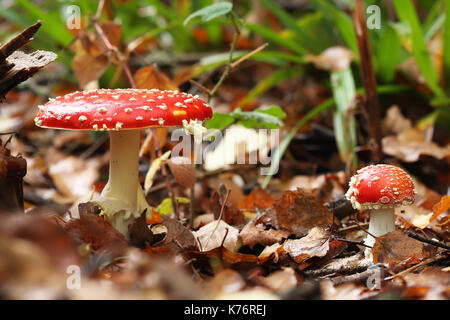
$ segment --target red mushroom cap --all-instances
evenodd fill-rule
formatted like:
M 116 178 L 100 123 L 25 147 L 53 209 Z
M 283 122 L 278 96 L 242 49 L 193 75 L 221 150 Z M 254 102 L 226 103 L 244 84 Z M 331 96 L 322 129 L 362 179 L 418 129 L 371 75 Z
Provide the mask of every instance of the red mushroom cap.
M 132 129 L 141 129 L 149 127 L 158 127 L 181 126 L 184 121 L 197 120 L 202 121 L 212 117 L 212 108 L 205 102 L 196 96 L 176 91 L 165 91 L 154 89 L 100 89 L 73 93 L 52 99 L 44 105 L 39 107 L 39 111 L 35 119 L 35 124 L 40 127 L 59 129 L 88 130 L 102 131 Z
M 414 182 L 405 171 L 397 167 L 390 165 L 382 165 L 371 165 L 361 169 L 351 178 L 346 196 L 351 201 L 354 208 L 359 210 L 366 209 L 394 208 L 394 206 L 409 205 L 414 202 L 415 192 Z

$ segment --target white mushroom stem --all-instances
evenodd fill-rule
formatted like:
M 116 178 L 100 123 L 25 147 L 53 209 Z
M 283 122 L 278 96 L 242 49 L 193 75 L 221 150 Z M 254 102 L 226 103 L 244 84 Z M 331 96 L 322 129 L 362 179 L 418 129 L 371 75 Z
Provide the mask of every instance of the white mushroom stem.
M 372 209 L 370 212 L 369 233 L 366 238 L 364 243 L 372 248 L 375 243 L 375 238 L 372 236 L 378 237 L 386 234 L 395 230 L 395 219 L 394 208 L 384 208 L 382 209 Z M 366 258 L 370 259 L 372 258 L 371 249 L 367 248 L 365 251 Z
M 110 132 L 110 156 L 109 179 L 99 198 L 94 201 L 100 205 L 103 209 L 105 214 L 105 218 L 119 231 L 125 235 L 128 235 L 128 226 L 135 218 L 139 217 L 146 207 L 149 213 L 151 208 L 146 201 L 138 177 L 140 134 L 140 130 L 122 130 L 124 131 Z

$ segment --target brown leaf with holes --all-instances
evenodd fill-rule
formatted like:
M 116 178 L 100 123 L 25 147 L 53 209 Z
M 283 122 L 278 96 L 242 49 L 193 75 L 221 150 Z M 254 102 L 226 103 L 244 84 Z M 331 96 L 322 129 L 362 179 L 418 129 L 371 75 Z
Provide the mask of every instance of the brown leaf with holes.
M 243 244 L 252 247 L 257 244 L 265 246 L 273 244 L 291 236 L 298 238 L 305 236 L 314 227 L 324 228 L 332 224 L 332 214 L 319 202 L 317 198 L 299 189 L 295 191 L 286 191 L 281 199 L 276 201 L 274 205 L 270 207 L 261 214 L 250 221 L 243 229 L 240 234 Z
M 189 158 L 183 157 L 171 157 L 167 162 L 172 174 L 179 184 L 185 187 L 189 188 L 193 188 L 196 180 L 196 172 L 192 163 Z
M 285 242 L 283 246 L 285 251 L 299 264 L 310 258 L 315 257 L 323 257 L 327 254 L 330 247 L 329 244 L 329 233 L 324 230 L 320 228 L 314 227 L 308 234 L 308 235 L 300 239 L 294 239 L 296 240 L 289 239 Z
M 409 237 L 404 232 L 397 230 L 378 237 L 372 250 L 373 258 L 374 263 L 386 263 L 392 265 L 397 264 L 407 259 L 413 258 L 417 261 L 411 261 L 411 263 L 420 261 L 424 256 L 424 247 L 423 243 Z
M 178 90 L 177 86 L 162 72 L 158 69 L 156 65 L 144 67 L 140 69 L 134 74 L 134 78 L 136 83 L 136 87 L 140 89 L 149 89 L 172 90 Z

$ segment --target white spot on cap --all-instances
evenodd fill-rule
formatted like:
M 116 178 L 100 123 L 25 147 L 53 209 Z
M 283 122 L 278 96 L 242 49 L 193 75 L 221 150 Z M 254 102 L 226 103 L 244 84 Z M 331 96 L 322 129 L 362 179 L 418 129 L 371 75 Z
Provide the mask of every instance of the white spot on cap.
M 126 108 L 123 110 L 127 113 L 131 113 L 132 111 L 132 109 L 130 108 Z
M 82 115 L 77 119 L 81 122 L 83 122 L 87 120 L 87 117 L 83 115 Z
M 143 117 L 142 116 L 138 116 L 137 118 L 136 116 L 136 120 L 143 120 Z
M 115 128 L 117 129 L 115 130 L 120 130 L 122 127 L 123 123 L 119 122 L 117 122 Z
M 98 112 L 102 113 L 106 113 L 107 111 L 108 110 L 104 107 L 100 107 L 98 110 Z

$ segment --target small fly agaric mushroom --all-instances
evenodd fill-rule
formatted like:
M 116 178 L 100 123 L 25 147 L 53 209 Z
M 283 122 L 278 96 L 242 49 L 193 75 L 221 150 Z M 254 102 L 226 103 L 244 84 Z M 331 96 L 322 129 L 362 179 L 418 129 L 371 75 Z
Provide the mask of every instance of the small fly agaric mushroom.
M 370 210 L 369 234 L 365 241 L 366 245 L 372 247 L 375 242 L 375 238 L 371 236 L 381 236 L 387 233 L 395 230 L 395 220 L 394 207 L 411 205 L 414 201 L 415 195 L 415 189 L 414 182 L 405 171 L 395 166 L 382 164 L 378 165 L 371 165 L 361 169 L 351 178 L 346 196 L 351 202 L 354 209 L 361 210 Z M 371 249 L 365 251 L 367 258 L 371 258 Z
M 191 131 L 201 126 L 202 121 L 212 117 L 212 108 L 196 96 L 176 91 L 164 91 L 153 89 L 99 89 L 80 92 L 76 92 L 52 99 L 44 105 L 39 107 L 39 111 L 35 119 L 35 124 L 40 127 L 56 129 L 79 130 L 109 131 L 110 139 L 110 156 L 109 179 L 100 196 L 93 201 L 103 209 L 106 219 L 126 236 L 128 232 L 128 225 L 146 209 L 151 212 L 138 179 L 138 173 L 140 134 L 141 129 L 152 127 L 183 126 Z

